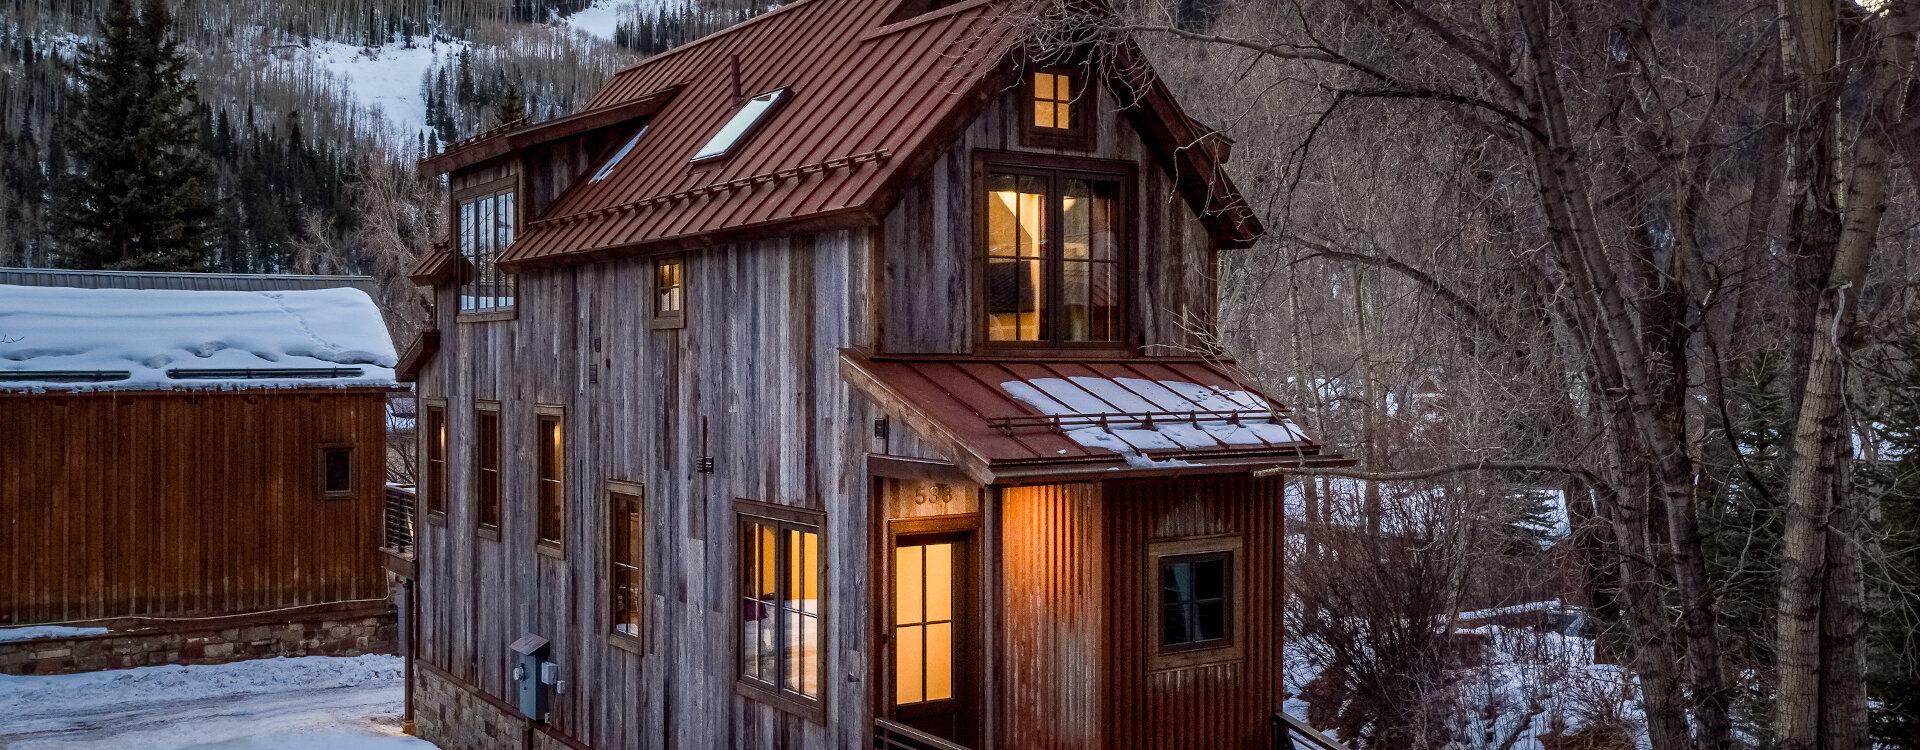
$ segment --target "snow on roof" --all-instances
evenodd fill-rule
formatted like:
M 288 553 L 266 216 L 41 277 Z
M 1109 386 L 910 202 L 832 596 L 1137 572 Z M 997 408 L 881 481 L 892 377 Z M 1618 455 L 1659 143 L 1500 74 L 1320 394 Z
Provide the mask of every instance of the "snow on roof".
M 231 291 L 148 289 L 91 289 L 0 285 L 0 391 L 156 390 L 372 386 L 393 386 L 397 353 L 378 309 L 366 292 L 350 288 L 289 291 Z
M 1192 465 L 1180 460 L 1155 461 L 1140 454 L 1144 451 L 1211 449 L 1228 446 L 1260 446 L 1306 442 L 1306 436 L 1291 420 L 1277 414 L 1264 398 L 1249 391 L 1220 388 L 1184 381 L 1083 377 L 1004 381 L 1000 388 L 1046 415 L 1085 418 L 1060 420 L 1061 428 L 1070 439 L 1083 446 L 1106 448 L 1122 455 L 1132 465 L 1144 467 Z M 1187 419 L 1180 415 L 1203 415 Z

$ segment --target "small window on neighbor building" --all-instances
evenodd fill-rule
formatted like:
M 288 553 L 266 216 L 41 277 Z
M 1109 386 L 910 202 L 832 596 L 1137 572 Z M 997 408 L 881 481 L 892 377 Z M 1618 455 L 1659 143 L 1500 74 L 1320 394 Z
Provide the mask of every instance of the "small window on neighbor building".
M 647 126 L 643 126 L 633 137 L 612 156 L 606 162 L 590 179 L 590 182 L 595 183 L 605 180 L 611 175 L 613 171 L 634 148 L 647 130 Z
M 696 162 L 719 158 L 726 155 L 775 109 L 776 105 L 782 104 L 788 95 L 787 89 L 779 89 L 750 99 L 712 138 L 692 159 Z
M 686 294 L 684 270 L 685 266 L 684 256 L 672 256 L 654 260 L 653 317 L 653 328 L 676 328 L 684 325 Z
M 342 498 L 350 496 L 353 491 L 353 448 L 349 446 L 327 446 L 322 448 L 321 477 L 323 496 L 330 498 Z

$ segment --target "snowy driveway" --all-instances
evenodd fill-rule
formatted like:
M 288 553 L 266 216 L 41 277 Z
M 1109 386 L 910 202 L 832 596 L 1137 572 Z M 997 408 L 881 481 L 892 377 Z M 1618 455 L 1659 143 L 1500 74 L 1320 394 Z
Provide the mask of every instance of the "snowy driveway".
M 0 749 L 17 750 L 96 748 L 159 750 L 178 748 L 218 748 L 224 750 L 431 750 L 434 745 L 400 734 L 399 723 L 403 697 L 402 660 L 391 655 L 346 658 L 318 657 L 268 659 L 207 666 L 163 666 L 56 676 L 0 676 Z

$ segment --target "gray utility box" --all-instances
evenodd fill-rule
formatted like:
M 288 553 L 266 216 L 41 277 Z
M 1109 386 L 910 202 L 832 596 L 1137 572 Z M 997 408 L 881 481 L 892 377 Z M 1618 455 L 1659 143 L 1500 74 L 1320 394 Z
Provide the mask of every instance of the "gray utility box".
M 546 688 L 541 678 L 549 647 L 549 639 L 526 633 L 509 646 L 517 659 L 512 675 L 517 689 L 519 707 L 524 716 L 536 722 L 546 722 L 548 713 Z

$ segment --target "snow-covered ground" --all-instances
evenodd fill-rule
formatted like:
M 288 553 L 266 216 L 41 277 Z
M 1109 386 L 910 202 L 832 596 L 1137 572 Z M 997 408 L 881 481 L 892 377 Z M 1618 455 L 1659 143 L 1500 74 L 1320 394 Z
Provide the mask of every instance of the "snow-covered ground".
M 236 750 L 431 750 L 432 744 L 401 734 L 399 723 L 404 692 L 402 659 L 394 656 L 281 658 L 199 666 L 172 665 L 55 676 L 0 676 L 0 748 L 11 750 L 110 748 L 117 750 L 170 750 L 181 748 Z

